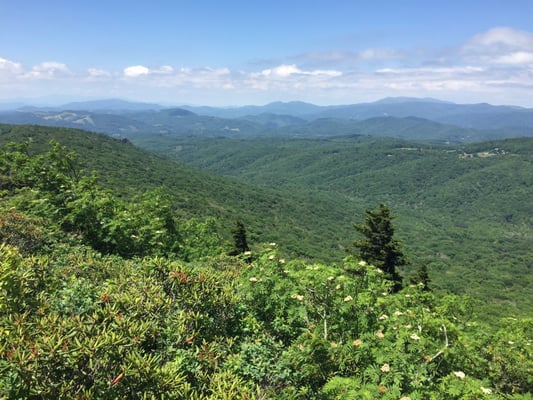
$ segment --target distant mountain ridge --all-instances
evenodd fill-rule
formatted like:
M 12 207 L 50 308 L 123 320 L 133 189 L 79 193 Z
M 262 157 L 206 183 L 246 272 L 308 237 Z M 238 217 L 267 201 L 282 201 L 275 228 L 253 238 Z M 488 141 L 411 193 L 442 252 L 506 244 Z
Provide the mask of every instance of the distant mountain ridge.
M 418 98 L 399 97 L 382 99 L 376 102 L 347 105 L 321 106 L 303 102 L 275 102 L 262 106 L 248 106 L 228 108 L 185 106 L 170 108 L 155 104 L 132 102 L 115 99 L 70 103 L 57 108 L 40 108 L 26 107 L 8 111 L 0 111 L 0 122 L 16 124 L 32 124 L 81 128 L 115 136 L 148 135 L 255 136 L 259 135 L 335 136 L 349 134 L 388 136 L 417 140 L 435 140 L 441 142 L 467 142 L 533 136 L 533 109 L 510 106 L 496 106 L 484 103 L 476 104 L 457 104 L 429 98 Z
M 379 100 L 374 102 L 345 105 L 319 106 L 313 104 L 300 102 L 276 102 L 261 106 L 248 106 L 233 108 L 220 108 L 183 106 L 183 108 L 201 115 L 205 115 L 228 118 L 235 118 L 268 113 L 291 115 L 310 120 L 326 118 L 364 120 L 370 118 L 388 116 L 401 118 L 410 117 L 422 118 L 445 124 L 451 124 L 466 128 L 481 129 L 498 129 L 513 128 L 515 132 L 519 127 L 527 131 L 526 136 L 530 136 L 533 129 L 533 108 L 501 105 L 492 105 L 487 103 L 471 104 L 460 104 L 429 98 L 392 97 Z

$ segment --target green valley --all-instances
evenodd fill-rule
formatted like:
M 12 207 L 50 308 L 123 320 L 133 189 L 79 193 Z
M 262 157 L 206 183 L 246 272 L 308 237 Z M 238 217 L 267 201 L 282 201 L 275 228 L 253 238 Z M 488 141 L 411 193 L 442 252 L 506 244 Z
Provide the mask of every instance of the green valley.
M 363 136 L 342 136 L 322 139 L 256 138 L 243 139 L 221 138 L 179 138 L 166 142 L 138 138 L 140 145 L 181 159 L 195 166 L 257 186 L 284 189 L 293 193 L 310 190 L 370 208 L 382 202 L 388 204 L 398 216 L 398 229 L 414 265 L 427 264 L 436 288 L 467 294 L 501 306 L 501 313 L 516 309 L 526 313 L 533 309 L 533 294 L 530 290 L 532 262 L 529 251 L 532 244 L 533 212 L 529 199 L 533 197 L 533 139 L 515 139 L 458 146 L 429 145 L 395 139 Z M 330 220 L 330 224 L 344 233 L 339 246 L 349 249 L 353 238 L 348 226 L 340 226 L 339 220 Z M 358 214 L 352 214 L 352 224 L 358 220 Z
M 531 390 L 531 240 L 532 138 L 454 146 L 422 144 L 396 139 L 352 135 L 315 139 L 269 137 L 247 138 L 174 138 L 171 145 L 140 135 L 134 139 L 156 152 L 143 151 L 128 140 L 66 128 L 0 124 L 0 186 L 2 197 L 0 204 L 0 397 L 5 398 L 45 398 L 322 399 L 361 398 L 369 399 L 482 398 L 526 399 Z M 410 264 L 398 269 L 402 279 L 370 264 L 353 247 L 366 211 L 384 202 L 393 210 L 397 239 L 392 242 L 400 264 L 404 265 L 403 248 Z M 379 255 L 382 249 L 370 246 L 368 251 Z

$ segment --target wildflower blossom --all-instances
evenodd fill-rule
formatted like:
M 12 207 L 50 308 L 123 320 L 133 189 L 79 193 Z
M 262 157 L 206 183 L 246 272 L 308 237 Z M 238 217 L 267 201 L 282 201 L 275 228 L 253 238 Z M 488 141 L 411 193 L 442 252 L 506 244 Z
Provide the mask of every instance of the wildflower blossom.
M 353 341 L 352 344 L 353 346 L 357 346 L 357 347 L 361 345 L 363 344 L 361 343 L 363 343 L 361 339 L 357 339 Z
M 480 387 L 481 391 L 485 394 L 492 394 L 492 390 L 490 388 Z
M 390 365 L 386 363 L 387 364 L 383 364 L 380 369 L 383 372 L 390 372 Z
M 413 333 L 410 337 L 411 339 L 416 340 L 420 340 L 420 337 L 415 333 Z
M 350 296 L 346 296 L 344 299 L 344 302 L 348 302 L 354 299 L 353 298 L 353 297 L 349 295 Z
M 389 318 L 386 314 L 384 314 L 378 317 L 380 318 L 377 319 L 381 320 L 385 320 Z
M 358 265 L 363 267 L 367 265 L 367 264 L 366 262 L 362 260 L 362 261 L 359 262 Z
M 250 280 L 248 281 L 253 282 L 257 282 L 260 280 L 256 277 L 252 277 L 248 279 Z
M 460 371 L 454 371 L 455 376 L 459 378 L 460 379 L 464 379 L 466 375 L 465 374 L 464 372 Z
M 380 339 L 383 339 L 384 337 L 384 335 L 382 331 L 380 330 L 378 330 L 375 335 Z

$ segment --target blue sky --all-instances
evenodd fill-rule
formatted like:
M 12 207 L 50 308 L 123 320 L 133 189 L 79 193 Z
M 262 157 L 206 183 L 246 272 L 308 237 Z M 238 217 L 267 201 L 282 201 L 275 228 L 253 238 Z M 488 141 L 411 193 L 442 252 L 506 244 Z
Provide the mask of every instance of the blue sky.
M 237 105 L 299 100 L 320 104 L 343 104 L 371 101 L 390 96 L 431 97 L 463 103 L 483 102 L 533 106 L 533 0 L 397 1 L 312 1 L 211 1 L 33 0 L 0 0 L 0 102 L 15 100 L 44 103 L 103 98 L 117 98 L 174 104 Z

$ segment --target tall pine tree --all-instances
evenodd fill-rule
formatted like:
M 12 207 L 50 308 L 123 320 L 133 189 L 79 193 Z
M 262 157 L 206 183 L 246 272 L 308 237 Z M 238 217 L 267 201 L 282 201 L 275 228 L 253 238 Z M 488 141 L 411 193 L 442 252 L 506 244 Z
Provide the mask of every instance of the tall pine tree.
M 388 207 L 381 203 L 377 210 L 366 210 L 364 224 L 353 225 L 357 231 L 365 237 L 355 241 L 354 245 L 357 250 L 362 260 L 383 270 L 390 280 L 394 282 L 393 291 L 396 292 L 402 288 L 402 278 L 395 268 L 408 264 L 407 259 L 402 250 L 399 242 L 394 239 L 394 227 L 392 223 L 393 218 Z
M 246 230 L 243 221 L 238 220 L 235 226 L 232 230 L 232 234 L 234 241 L 234 248 L 229 254 L 233 256 L 239 255 L 244 253 L 250 250 L 248 244 L 247 245 Z

